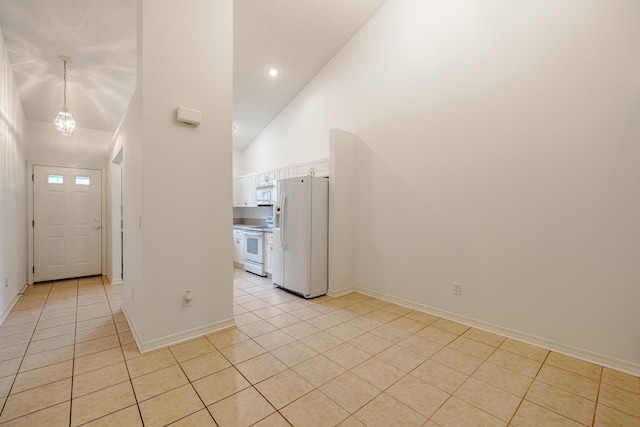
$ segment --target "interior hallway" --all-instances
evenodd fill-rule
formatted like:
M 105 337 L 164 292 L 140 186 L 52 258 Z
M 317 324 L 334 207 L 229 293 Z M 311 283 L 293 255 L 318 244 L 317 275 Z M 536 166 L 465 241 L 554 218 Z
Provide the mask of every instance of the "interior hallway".
M 640 378 L 625 374 L 356 293 L 337 298 L 322 297 L 307 301 L 273 287 L 268 279 L 234 269 L 234 298 L 237 327 L 142 355 L 138 352 L 121 309 L 122 286 L 105 284 L 106 278 L 94 277 L 29 286 L 0 329 L 0 424 L 35 426 L 119 425 L 262 426 L 506 426 L 640 426 Z

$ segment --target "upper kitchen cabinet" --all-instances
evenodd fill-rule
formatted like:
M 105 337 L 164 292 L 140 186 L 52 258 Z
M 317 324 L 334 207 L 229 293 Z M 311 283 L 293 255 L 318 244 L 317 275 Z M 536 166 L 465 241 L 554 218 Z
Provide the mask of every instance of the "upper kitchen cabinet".
M 296 176 L 308 176 L 329 177 L 329 159 L 325 158 L 310 162 L 300 163 L 296 164 Z
M 274 185 L 278 177 L 277 172 L 274 168 L 273 170 L 263 171 L 265 172 L 259 172 L 257 175 L 257 186 L 269 186 Z
M 312 162 L 306 162 L 304 163 L 298 163 L 296 166 L 296 176 L 308 176 L 312 174 Z
M 236 177 L 235 186 L 235 194 L 234 207 L 250 207 L 257 206 L 256 198 L 256 194 L 257 174 L 251 174 L 243 175 Z
M 328 177 L 329 175 L 329 158 L 324 158 L 326 159 L 315 160 L 317 161 L 312 162 L 313 174 L 314 176 L 321 177 Z
M 298 176 L 296 172 L 296 166 L 286 166 L 288 167 L 283 167 L 278 169 L 277 172 L 277 178 L 278 180 L 295 177 Z

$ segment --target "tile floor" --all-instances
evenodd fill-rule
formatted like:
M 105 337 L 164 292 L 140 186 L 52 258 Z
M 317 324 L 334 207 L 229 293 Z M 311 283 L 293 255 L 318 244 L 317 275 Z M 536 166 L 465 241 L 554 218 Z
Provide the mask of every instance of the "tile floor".
M 138 352 L 121 309 L 121 286 L 104 285 L 99 277 L 30 286 L 0 328 L 0 425 L 5 426 L 79 426 L 156 426 L 172 424 L 178 426 L 476 426 L 640 426 L 640 379 L 460 324 L 355 293 L 338 298 L 323 297 L 308 301 L 273 288 L 269 281 L 235 269 L 236 328 L 142 355 Z

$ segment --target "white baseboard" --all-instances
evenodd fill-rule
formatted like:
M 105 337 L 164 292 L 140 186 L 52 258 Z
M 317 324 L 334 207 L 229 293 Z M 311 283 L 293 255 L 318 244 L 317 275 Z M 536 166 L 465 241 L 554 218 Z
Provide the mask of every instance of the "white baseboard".
M 112 277 L 108 274 L 104 276 L 108 279 L 110 285 L 116 285 L 123 284 L 123 282 L 121 278 L 114 280 L 113 281 Z
M 143 353 L 176 344 L 208 334 L 226 329 L 235 326 L 235 320 L 234 318 L 199 327 L 193 329 L 170 335 L 147 342 L 143 343 L 141 347 L 141 352 Z
M 29 283 L 25 282 L 21 289 L 14 297 L 6 308 L 2 313 L 0 316 L 0 326 L 5 321 L 9 314 L 20 298 L 20 297 L 25 291 Z
M 140 344 L 142 341 L 140 335 L 137 330 L 136 325 L 132 322 L 131 317 L 126 309 L 125 305 L 124 304 L 120 307 L 126 319 L 131 332 L 137 347 L 142 353 L 141 348 L 141 344 Z
M 514 339 L 582 360 L 593 363 L 636 376 L 640 376 L 640 365 L 592 352 L 528 334 L 482 321 L 441 310 L 374 291 L 355 287 L 353 291 L 377 298 L 392 303 L 423 312 L 454 321 L 503 336 Z
M 122 310 L 128 323 L 137 346 L 140 352 L 144 353 L 186 341 L 195 338 L 235 326 L 235 318 L 228 319 L 177 333 L 146 342 L 142 340 L 139 333 L 132 322 L 124 306 L 123 305 Z
M 338 297 L 346 295 L 350 293 L 357 292 L 357 289 L 354 287 L 350 287 L 348 288 L 337 290 L 333 290 L 329 289 L 327 295 L 331 297 Z

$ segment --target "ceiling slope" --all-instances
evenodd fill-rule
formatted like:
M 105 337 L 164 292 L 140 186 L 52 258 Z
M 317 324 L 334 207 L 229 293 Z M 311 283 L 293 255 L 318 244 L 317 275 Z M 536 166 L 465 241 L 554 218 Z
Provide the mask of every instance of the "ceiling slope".
M 68 107 L 79 127 L 115 131 L 135 90 L 136 72 L 136 0 L 1 0 L 0 5 L 0 23 L 27 119 L 46 122 L 53 121 L 63 102 L 63 64 L 57 57 L 64 54 L 72 59 L 68 64 Z M 242 151 L 376 12 L 386 0 L 235 0 L 234 5 L 234 98 L 233 113 L 236 130 L 234 134 L 234 149 Z M 271 67 L 279 68 L 280 76 L 271 79 L 266 72 Z

